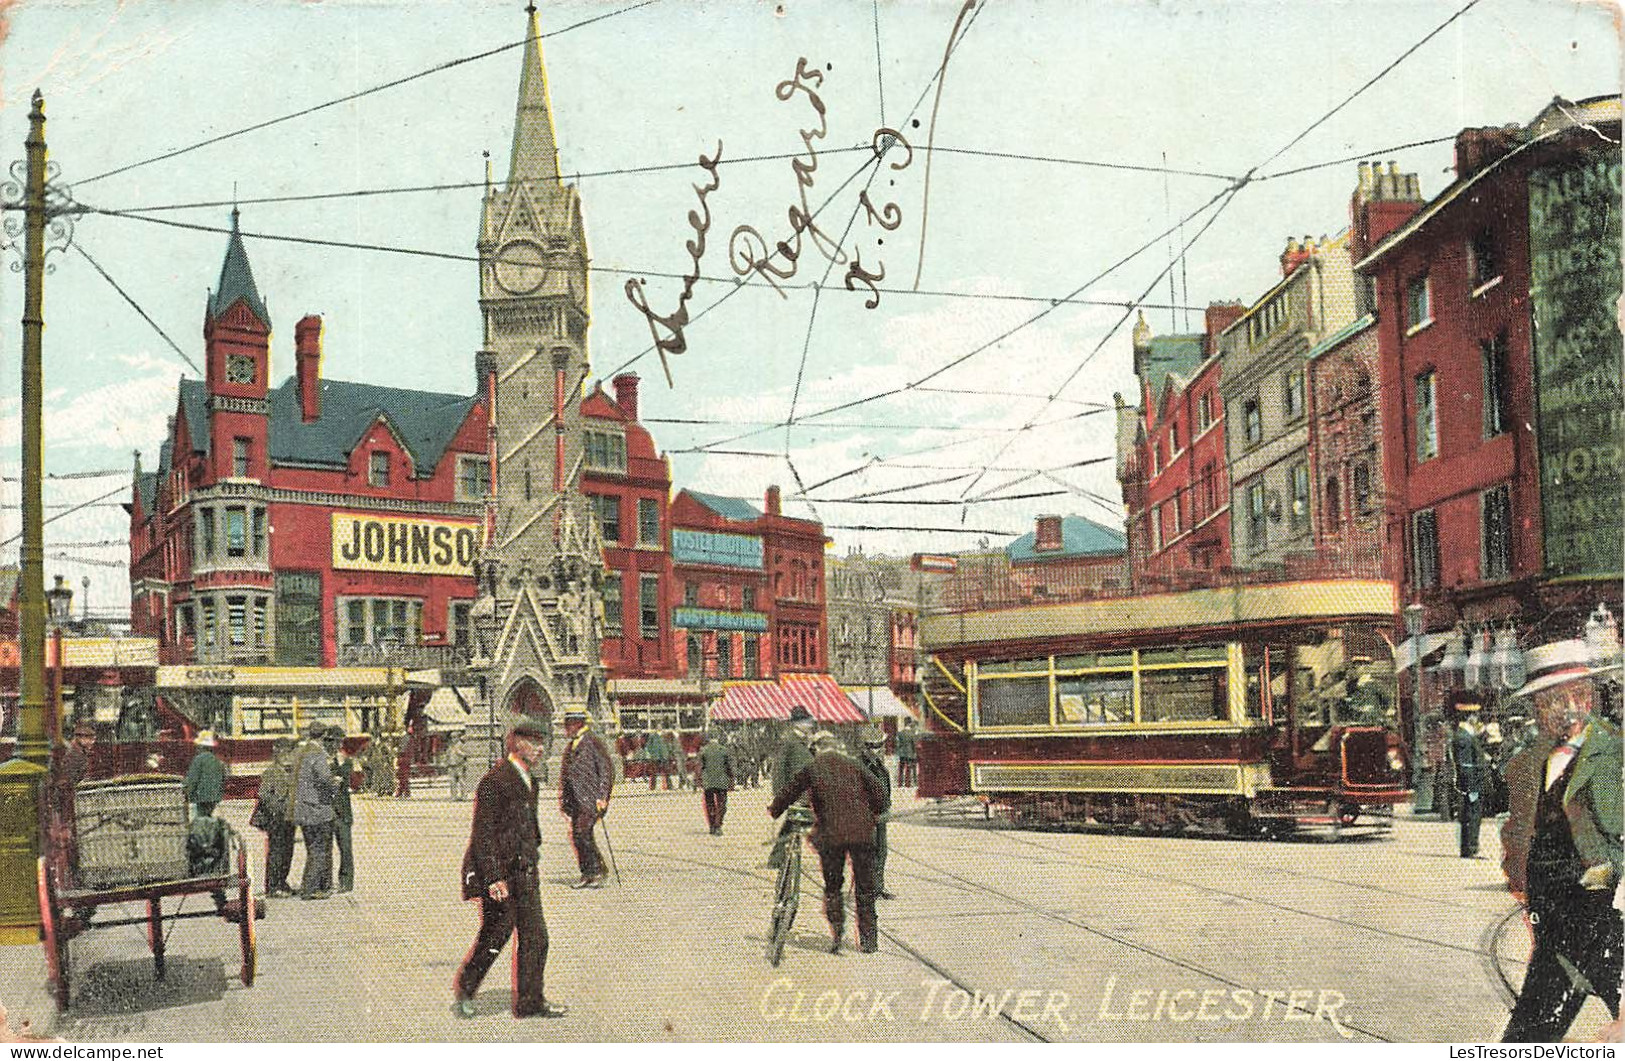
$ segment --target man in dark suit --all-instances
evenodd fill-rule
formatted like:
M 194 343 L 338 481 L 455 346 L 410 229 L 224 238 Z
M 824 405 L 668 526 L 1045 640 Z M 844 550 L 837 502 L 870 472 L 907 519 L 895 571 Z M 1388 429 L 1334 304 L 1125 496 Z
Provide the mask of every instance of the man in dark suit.
M 1526 657 L 1530 677 L 1517 696 L 1533 696 L 1540 736 L 1508 763 L 1509 817 L 1502 833 L 1510 888 L 1527 906 L 1534 944 L 1520 994 L 1502 1042 L 1560 1042 L 1590 994 L 1597 994 L 1618 1021 L 1625 924 L 1610 898 L 1620 879 L 1622 856 L 1622 744 L 1618 728 L 1594 713 L 1599 697 L 1591 652 L 1584 641 L 1570 640 L 1534 648 Z M 1618 676 L 1618 665 L 1605 669 Z
M 326 900 L 330 894 L 334 812 L 333 798 L 336 785 L 322 740 L 327 728 L 323 722 L 312 722 L 308 729 L 308 739 L 298 749 L 293 769 L 293 785 L 289 817 L 300 829 L 305 844 L 306 857 L 299 895 L 302 900 Z
M 874 775 L 884 790 L 888 807 L 891 799 L 891 780 L 883 757 L 885 741 L 884 733 L 877 730 L 866 733 L 863 739 L 864 749 L 861 755 L 861 764 Z M 874 847 L 874 888 L 878 898 L 888 900 L 896 898 L 894 894 L 885 887 L 885 869 L 887 857 L 887 826 L 885 820 L 876 823 Z
M 575 888 L 602 887 L 608 876 L 605 863 L 594 839 L 594 826 L 607 810 L 613 782 L 613 771 L 607 750 L 591 728 L 589 717 L 584 712 L 572 711 L 565 714 L 564 725 L 569 742 L 561 759 L 560 812 L 571 820 L 571 835 L 581 874 Z
M 873 773 L 837 749 L 838 741 L 826 730 L 813 738 L 814 760 L 798 772 L 769 808 L 770 817 L 778 817 L 803 794 L 809 792 L 816 821 L 816 842 L 825 883 L 824 910 L 832 931 L 832 952 L 838 951 L 844 929 L 842 892 L 845 863 L 851 858 L 860 949 L 867 954 L 878 950 L 878 933 L 873 872 L 876 818 L 887 809 L 887 796 Z
M 334 812 L 333 835 L 338 856 L 337 879 L 337 892 L 352 892 L 354 885 L 353 828 L 354 817 L 351 796 L 351 778 L 354 772 L 354 763 L 343 751 L 345 732 L 341 726 L 329 726 L 323 738 L 323 743 L 334 777 Z M 323 886 L 331 887 L 332 883 L 329 879 Z
M 699 755 L 699 767 L 705 815 L 711 835 L 721 835 L 727 807 L 728 792 L 735 786 L 738 771 L 732 749 L 717 734 L 708 733 Z
M 481 925 L 477 938 L 459 970 L 455 988 L 456 1014 L 469 1019 L 477 1013 L 472 1001 L 486 973 L 510 937 L 517 933 L 517 954 L 514 966 L 513 1011 L 516 1017 L 564 1017 L 565 1007 L 549 1003 L 544 995 L 544 973 L 549 941 L 540 898 L 538 868 L 539 829 L 536 787 L 532 774 L 547 735 L 539 724 L 526 720 L 516 724 L 507 736 L 507 758 L 494 764 L 477 785 L 470 841 L 462 866 L 463 897 L 481 901 Z
M 1488 760 L 1476 730 L 1477 717 L 1482 705 L 1468 698 L 1455 704 L 1458 719 L 1452 738 L 1451 748 L 1455 774 L 1455 787 L 1460 799 L 1460 858 L 1477 857 L 1486 778 L 1488 773 Z

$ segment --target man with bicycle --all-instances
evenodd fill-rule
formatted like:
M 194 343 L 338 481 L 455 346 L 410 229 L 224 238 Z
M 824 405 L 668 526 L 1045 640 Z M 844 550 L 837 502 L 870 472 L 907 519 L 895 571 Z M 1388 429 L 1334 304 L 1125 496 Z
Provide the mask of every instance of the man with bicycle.
M 776 818 L 804 794 L 809 793 L 816 822 L 815 845 L 819 853 L 824 882 L 824 909 L 832 934 L 831 953 L 838 952 L 844 930 L 845 914 L 842 899 L 845 865 L 851 859 L 860 951 L 871 954 L 879 948 L 874 873 L 876 819 L 888 808 L 888 796 L 873 774 L 840 750 L 834 734 L 822 730 L 812 740 L 813 760 L 794 775 L 769 808 L 769 815 Z

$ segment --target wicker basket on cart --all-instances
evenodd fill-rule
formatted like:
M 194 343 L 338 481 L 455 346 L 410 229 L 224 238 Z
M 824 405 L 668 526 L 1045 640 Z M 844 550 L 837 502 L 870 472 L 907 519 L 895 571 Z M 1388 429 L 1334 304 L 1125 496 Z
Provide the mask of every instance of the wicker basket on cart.
M 78 886 L 91 889 L 182 880 L 190 876 L 187 849 L 188 820 L 183 784 L 180 778 L 156 776 L 149 779 L 122 778 L 114 781 L 81 783 L 75 798 L 75 824 Z

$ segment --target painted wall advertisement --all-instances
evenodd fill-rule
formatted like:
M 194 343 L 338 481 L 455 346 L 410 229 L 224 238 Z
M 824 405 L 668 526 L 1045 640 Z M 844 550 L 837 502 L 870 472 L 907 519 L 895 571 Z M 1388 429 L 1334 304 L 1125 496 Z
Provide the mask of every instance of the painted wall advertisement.
M 1621 290 L 1621 158 L 1618 150 L 1595 153 L 1531 172 L 1529 186 L 1531 297 L 1534 325 L 1534 366 L 1537 388 L 1546 571 L 1554 575 L 1602 576 L 1619 574 L 1622 565 L 1621 336 L 1614 312 Z
M 334 569 L 381 571 L 418 574 L 471 576 L 478 543 L 476 524 L 413 518 L 393 518 L 332 513 L 332 565 Z

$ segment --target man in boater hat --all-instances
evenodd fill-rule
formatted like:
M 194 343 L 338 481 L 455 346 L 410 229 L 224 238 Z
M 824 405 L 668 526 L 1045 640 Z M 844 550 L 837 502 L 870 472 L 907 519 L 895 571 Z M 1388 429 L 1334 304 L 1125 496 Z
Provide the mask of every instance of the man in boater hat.
M 1618 1020 L 1625 927 L 1612 899 L 1621 875 L 1622 783 L 1621 737 L 1618 728 L 1599 715 L 1600 680 L 1619 680 L 1620 666 L 1597 667 L 1585 641 L 1568 639 L 1536 648 L 1527 655 L 1530 678 L 1516 695 L 1532 698 L 1540 736 L 1510 760 L 1506 770 L 1510 815 L 1503 829 L 1503 865 L 1513 894 L 1526 903 L 1534 944 L 1522 989 L 1503 1037 L 1503 1042 L 1560 1042 L 1590 993 L 1598 996 Z

